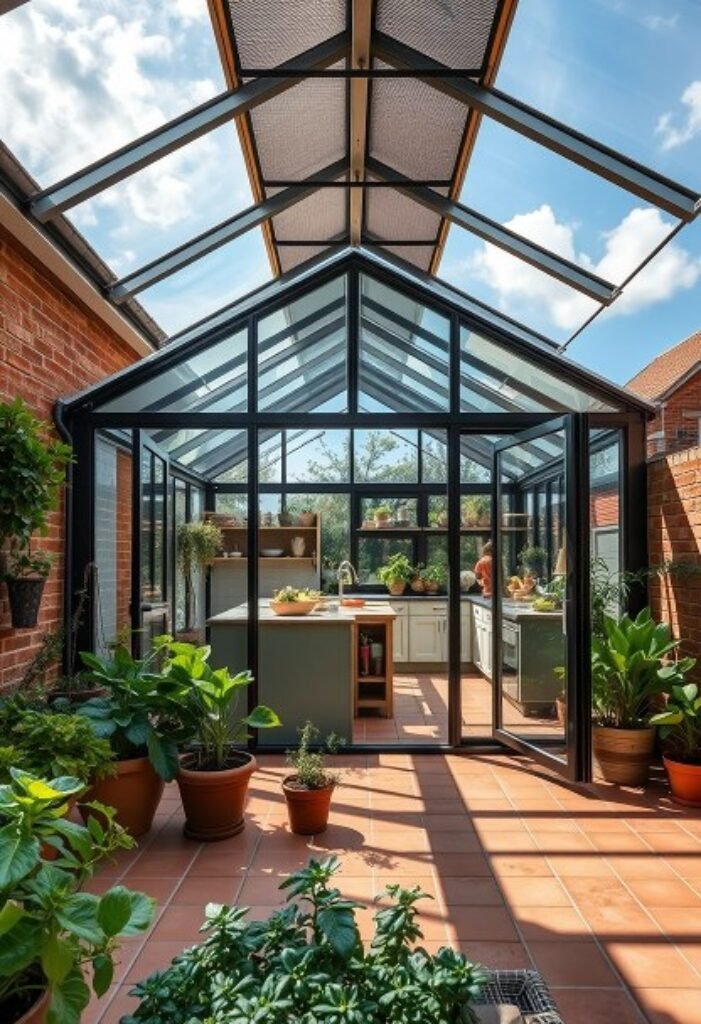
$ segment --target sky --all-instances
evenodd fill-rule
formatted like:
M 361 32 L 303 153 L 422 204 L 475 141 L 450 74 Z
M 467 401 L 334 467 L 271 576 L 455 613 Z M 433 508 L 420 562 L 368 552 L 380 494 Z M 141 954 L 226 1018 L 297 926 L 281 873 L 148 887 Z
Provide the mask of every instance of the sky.
M 33 0 L 0 19 L 0 136 L 43 187 L 222 91 L 224 80 L 204 0 Z M 521 0 L 496 84 L 500 89 L 686 185 L 701 191 L 701 0 Z M 484 120 L 460 200 L 619 285 L 674 224 L 670 216 L 494 123 Z M 226 125 L 75 208 L 69 217 L 118 275 L 125 274 L 251 204 L 252 198 L 234 126 Z M 617 382 L 624 382 L 657 354 L 701 328 L 701 220 L 683 230 L 606 311 L 567 348 L 568 356 Z M 587 298 L 453 226 L 439 275 L 564 344 L 597 307 Z M 179 330 L 271 278 L 260 230 L 255 230 L 138 296 L 168 334 Z

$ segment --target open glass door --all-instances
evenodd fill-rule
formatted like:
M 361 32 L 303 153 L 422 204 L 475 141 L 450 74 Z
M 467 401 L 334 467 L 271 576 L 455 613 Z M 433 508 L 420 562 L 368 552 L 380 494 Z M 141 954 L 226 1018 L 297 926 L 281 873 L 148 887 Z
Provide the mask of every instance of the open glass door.
M 492 522 L 492 588 L 493 731 L 494 737 L 575 781 L 586 781 L 590 774 L 589 564 L 588 535 L 587 438 L 585 416 L 572 413 L 499 441 L 494 450 L 494 504 Z

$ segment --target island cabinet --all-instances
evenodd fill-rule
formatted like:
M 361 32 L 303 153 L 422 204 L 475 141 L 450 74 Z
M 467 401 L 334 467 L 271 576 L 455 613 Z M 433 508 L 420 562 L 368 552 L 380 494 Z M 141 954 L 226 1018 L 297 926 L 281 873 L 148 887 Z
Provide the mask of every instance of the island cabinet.
M 390 601 L 391 607 L 395 613 L 393 653 L 395 664 L 410 665 L 442 664 L 447 662 L 449 649 L 449 633 L 447 603 L 447 598 L 414 598 L 406 601 Z M 461 661 L 468 664 L 472 659 L 473 635 L 471 606 L 463 601 L 461 608 Z

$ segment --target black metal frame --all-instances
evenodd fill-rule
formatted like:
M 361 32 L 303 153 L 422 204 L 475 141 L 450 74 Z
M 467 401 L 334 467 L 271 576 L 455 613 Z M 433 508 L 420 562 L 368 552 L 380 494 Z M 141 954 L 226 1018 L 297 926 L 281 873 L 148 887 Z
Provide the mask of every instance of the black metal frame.
M 258 585 L 257 572 L 259 496 L 267 490 L 280 491 L 280 486 L 258 484 L 259 435 L 264 430 L 355 428 L 444 430 L 447 443 L 448 484 L 405 484 L 404 492 L 446 494 L 449 516 L 447 539 L 449 558 L 449 737 L 452 748 L 464 745 L 460 730 L 460 494 L 485 492 L 483 486 L 460 484 L 461 437 L 467 434 L 513 434 L 552 422 L 553 412 L 468 412 L 460 410 L 460 374 L 453 372 L 449 378 L 449 409 L 436 412 L 365 413 L 358 410 L 358 360 L 360 327 L 360 273 L 366 273 L 416 302 L 421 302 L 449 319 L 448 349 L 453 367 L 459 365 L 461 324 L 467 326 L 579 386 L 602 401 L 623 409 L 620 413 L 577 415 L 577 422 L 620 428 L 626 438 L 621 470 L 624 487 L 624 568 L 636 568 L 645 563 L 644 534 L 644 425 L 649 408 L 625 392 L 562 360 L 550 348 L 531 344 L 446 300 L 444 291 L 435 296 L 422 282 L 416 283 L 367 257 L 351 254 L 312 275 L 285 285 L 271 302 L 265 289 L 258 300 L 192 341 L 174 345 L 57 407 L 56 417 L 71 435 L 78 460 L 69 505 L 68 579 L 75 585 L 94 550 L 94 510 L 93 481 L 94 431 L 117 427 L 131 430 L 134 470 L 132 604 L 137 609 L 140 601 L 141 449 L 156 444 L 149 432 L 189 428 L 246 431 L 249 466 L 248 519 L 249 657 L 253 673 L 257 667 L 258 624 L 257 617 Z M 342 273 L 348 274 L 347 303 L 348 412 L 321 414 L 310 412 L 260 412 L 257 408 L 258 374 L 258 321 Z M 163 372 L 186 354 L 193 355 L 244 328 L 248 331 L 247 382 L 248 411 L 232 413 L 133 412 L 100 412 L 100 404 Z M 208 505 L 217 493 L 238 488 L 215 484 L 172 462 L 171 473 L 205 490 Z M 581 518 L 568 522 L 568 537 L 573 538 L 572 558 L 586 565 L 588 541 Z M 309 493 L 349 489 L 348 485 L 300 484 L 295 489 Z M 93 620 L 88 614 L 79 642 L 86 650 L 93 642 Z M 575 655 L 579 664 L 586 659 L 586 638 L 579 635 Z M 387 492 L 385 485 L 357 483 L 358 492 Z M 585 466 L 567 463 L 577 480 L 585 480 Z M 258 697 L 255 683 L 248 692 L 252 705 Z M 568 516 L 576 515 L 576 502 L 568 502 Z M 583 778 L 587 771 L 583 760 L 577 768 Z M 584 615 L 578 624 L 580 634 L 587 619 Z M 588 579 L 584 573 L 579 583 L 584 587 Z

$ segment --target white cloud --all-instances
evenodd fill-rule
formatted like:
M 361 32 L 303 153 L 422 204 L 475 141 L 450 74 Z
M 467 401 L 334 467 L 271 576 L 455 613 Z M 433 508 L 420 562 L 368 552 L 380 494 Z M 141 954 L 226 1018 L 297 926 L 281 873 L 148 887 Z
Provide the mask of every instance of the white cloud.
M 642 22 L 645 27 L 654 32 L 663 31 L 669 31 L 674 29 L 678 23 L 679 17 L 679 13 L 666 16 L 658 14 L 650 14 L 642 16 Z
M 602 236 L 604 251 L 599 261 L 594 261 L 585 253 L 576 251 L 576 225 L 559 222 L 552 208 L 545 204 L 535 210 L 512 218 L 505 226 L 618 285 L 655 247 L 672 227 L 654 208 L 635 208 L 613 229 Z M 579 326 L 596 308 L 594 301 L 492 245 L 484 244 L 463 266 L 461 276 L 471 273 L 486 283 L 495 292 L 501 308 L 512 312 L 515 303 L 534 313 L 543 312 L 555 327 L 569 331 Z M 625 289 L 610 308 L 609 315 L 628 315 L 670 298 L 678 291 L 691 288 L 701 277 L 701 258 L 693 257 L 679 245 L 671 241 Z
M 694 80 L 684 91 L 681 96 L 681 102 L 686 108 L 681 117 L 671 112 L 667 112 L 660 116 L 655 129 L 656 133 L 661 139 L 662 150 L 670 150 L 688 142 L 701 133 L 701 80 Z

